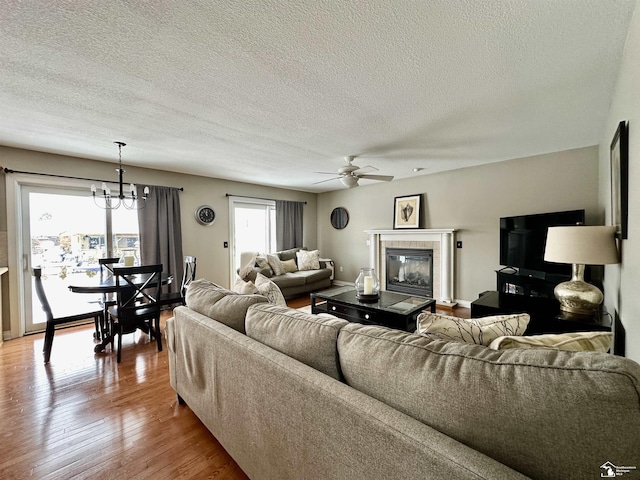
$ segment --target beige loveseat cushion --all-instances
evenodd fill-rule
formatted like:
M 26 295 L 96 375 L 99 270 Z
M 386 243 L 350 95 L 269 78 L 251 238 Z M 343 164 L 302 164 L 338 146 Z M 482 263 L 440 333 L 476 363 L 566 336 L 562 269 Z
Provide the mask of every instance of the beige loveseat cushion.
M 242 333 L 245 333 L 244 322 L 247 309 L 252 305 L 259 303 L 266 303 L 267 299 L 260 295 L 243 295 L 233 292 L 205 279 L 199 279 L 190 283 L 186 293 L 185 301 L 187 306 L 193 310 L 201 314 L 216 320 Z
M 337 347 L 337 339 L 340 329 L 350 322 L 328 315 L 322 317 L 306 313 L 289 308 L 268 304 L 258 304 L 250 307 L 247 312 L 245 329 L 247 336 L 275 349 L 338 380 L 342 379 L 339 367 Z
M 591 351 L 608 352 L 611 347 L 613 339 L 613 334 L 609 332 L 594 331 L 592 332 L 575 332 L 559 334 L 550 334 L 527 336 L 507 336 L 499 337 L 492 341 L 488 348 L 496 350 L 500 350 L 516 348 L 550 348 L 559 350 L 574 351 Z
M 636 446 L 640 435 L 640 365 L 628 359 L 598 352 L 569 352 L 541 349 L 495 351 L 483 346 L 429 339 L 422 336 L 380 327 L 350 324 L 341 329 L 338 339 L 340 366 L 347 384 L 508 465 L 533 478 L 581 479 L 599 477 L 599 466 L 607 459 L 619 458 L 631 465 L 640 465 L 640 449 Z M 597 459 L 592 456 L 593 451 L 601 452 Z

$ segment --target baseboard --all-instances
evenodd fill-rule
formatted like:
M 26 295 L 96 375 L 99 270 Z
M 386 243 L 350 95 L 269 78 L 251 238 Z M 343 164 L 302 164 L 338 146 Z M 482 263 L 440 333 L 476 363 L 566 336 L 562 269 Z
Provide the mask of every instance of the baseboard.
M 437 302 L 436 300 L 436 305 L 438 308 L 451 309 L 451 310 L 457 306 L 458 306 L 458 303 L 454 301 L 450 302 L 447 302 L 439 300 Z

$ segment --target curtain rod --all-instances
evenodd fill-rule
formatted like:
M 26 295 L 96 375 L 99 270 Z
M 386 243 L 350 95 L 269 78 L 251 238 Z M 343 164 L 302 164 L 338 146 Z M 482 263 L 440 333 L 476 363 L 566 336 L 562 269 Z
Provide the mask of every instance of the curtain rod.
M 42 173 L 38 172 L 22 171 L 4 168 L 4 173 L 11 173 L 26 174 L 43 176 L 68 179 L 81 180 L 96 182 L 102 182 L 114 184 L 118 184 L 118 182 L 113 180 L 108 180 L 94 179 L 82 177 L 68 176 L 53 174 Z M 184 187 L 176 188 L 180 191 L 184 191 Z M 168 187 L 170 188 L 174 188 L 176 187 Z
M 237 195 L 226 193 L 226 197 L 234 197 L 245 198 L 261 200 L 272 201 L 277 201 L 276 199 L 264 198 L 251 196 Z M 300 203 L 304 203 L 306 206 L 307 202 L 305 200 L 304 202 L 298 202 Z

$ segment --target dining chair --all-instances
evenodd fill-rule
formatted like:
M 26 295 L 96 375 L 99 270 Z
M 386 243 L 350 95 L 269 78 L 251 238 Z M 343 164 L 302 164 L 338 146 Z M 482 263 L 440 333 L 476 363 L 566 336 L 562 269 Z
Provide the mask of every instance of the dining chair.
M 160 305 L 159 301 L 162 283 L 161 275 L 163 270 L 163 264 L 127 267 L 112 267 L 116 285 L 116 306 L 108 309 L 112 349 L 115 335 L 118 335 L 117 362 L 121 362 L 122 335 L 133 333 L 139 328 L 157 340 L 158 351 L 162 351 L 162 346 L 160 326 Z
M 103 339 L 108 333 L 107 329 L 108 327 L 108 309 L 116 305 L 117 303 L 113 293 L 102 293 L 101 304 L 103 309 L 104 317 L 103 323 L 100 327 L 100 333 L 97 337 L 97 340 L 101 340 L 100 335 L 101 334 Z M 100 258 L 98 261 L 100 268 L 100 279 L 101 283 L 105 282 L 108 279 L 113 276 L 113 271 L 114 265 L 118 264 L 121 260 L 117 257 L 110 257 L 106 258 Z
M 185 261 L 184 265 L 182 281 L 180 289 L 178 292 L 174 292 L 162 294 L 160 298 L 160 307 L 178 304 L 185 305 L 185 300 L 186 290 L 189 284 L 195 279 L 196 271 L 196 257 L 190 256 L 185 256 Z
M 35 291 L 46 317 L 46 326 L 43 351 L 45 364 L 49 363 L 50 359 L 54 334 L 56 326 L 84 320 L 93 319 L 96 326 L 96 331 L 98 331 L 98 325 L 104 324 L 104 313 L 102 308 L 96 308 L 97 305 L 82 301 L 74 302 L 71 304 L 66 304 L 64 310 L 56 306 L 56 312 L 54 313 L 48 300 L 42 280 L 42 269 L 36 266 L 33 271 Z

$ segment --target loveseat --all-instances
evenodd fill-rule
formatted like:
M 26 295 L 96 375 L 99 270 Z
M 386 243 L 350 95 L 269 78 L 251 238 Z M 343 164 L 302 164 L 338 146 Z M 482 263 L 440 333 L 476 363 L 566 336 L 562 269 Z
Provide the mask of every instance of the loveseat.
M 315 250 L 309 251 L 304 248 L 295 248 L 276 252 L 270 255 L 258 252 L 241 252 L 241 266 L 238 271 L 239 277 L 244 281 L 254 281 L 258 272 L 268 278 L 278 286 L 285 299 L 289 299 L 295 296 L 328 288 L 332 283 L 331 278 L 333 271 L 326 261 L 319 258 L 319 252 Z
M 268 303 L 261 295 L 239 295 L 202 279 L 191 283 L 186 296 L 186 306 L 177 307 L 166 325 L 171 387 L 195 413 L 251 479 L 517 479 L 524 478 L 557 479 L 599 478 L 605 467 L 640 467 L 640 366 L 633 361 L 605 353 L 560 351 L 545 349 L 495 351 L 483 346 L 439 340 L 386 328 L 350 323 L 325 314 L 318 316 Z M 629 470 L 624 478 L 638 478 L 638 470 Z

